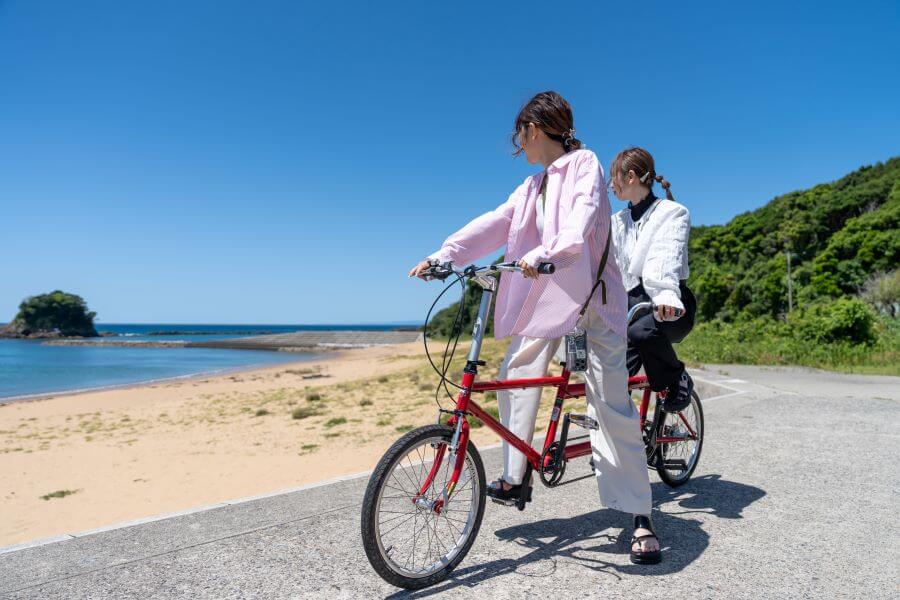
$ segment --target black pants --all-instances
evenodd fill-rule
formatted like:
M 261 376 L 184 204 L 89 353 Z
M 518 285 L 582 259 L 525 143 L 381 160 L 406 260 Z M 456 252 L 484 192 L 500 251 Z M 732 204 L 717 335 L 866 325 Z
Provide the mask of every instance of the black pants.
M 684 369 L 684 363 L 679 361 L 672 345 L 684 339 L 693 327 L 696 311 L 696 299 L 683 280 L 680 286 L 682 302 L 686 311 L 678 320 L 658 322 L 649 311 L 636 318 L 628 329 L 628 346 L 626 362 L 630 376 L 635 375 L 643 364 L 652 391 L 660 391 L 674 384 L 679 378 Z M 629 308 L 640 302 L 651 301 L 641 284 L 628 292 Z

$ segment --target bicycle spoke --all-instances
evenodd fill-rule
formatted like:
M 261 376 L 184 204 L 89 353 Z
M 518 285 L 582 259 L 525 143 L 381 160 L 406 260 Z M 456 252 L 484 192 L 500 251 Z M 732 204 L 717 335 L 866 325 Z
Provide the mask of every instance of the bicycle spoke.
M 402 455 L 397 457 L 383 479 L 375 517 L 375 526 L 382 557 L 398 572 L 410 577 L 421 577 L 437 571 L 449 563 L 469 538 L 475 513 L 479 506 L 478 486 L 479 481 L 469 456 L 463 457 L 463 468 L 453 494 L 436 514 L 429 506 L 442 498 L 452 479 L 457 457 L 451 454 L 444 438 L 440 442 L 424 439 L 420 444 L 412 445 Z M 419 494 L 426 481 L 427 489 Z M 413 499 L 420 499 L 420 504 L 413 503 Z
M 418 490 L 414 490 L 412 493 L 404 487 L 403 483 L 396 476 L 392 471 L 391 475 L 391 479 L 397 483 L 401 487 L 387 486 L 395 489 L 411 496 L 415 496 Z
M 409 520 L 415 517 L 418 513 L 418 511 L 412 513 L 411 517 L 393 527 L 389 530 L 386 532 L 381 533 L 382 537 L 386 536 L 388 532 L 389 533 L 395 530 L 400 526 L 404 524 L 409 522 Z

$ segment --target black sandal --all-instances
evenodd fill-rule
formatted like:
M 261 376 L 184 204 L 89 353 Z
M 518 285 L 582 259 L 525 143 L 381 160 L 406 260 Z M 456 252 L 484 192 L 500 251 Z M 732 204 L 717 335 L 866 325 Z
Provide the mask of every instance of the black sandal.
M 662 558 L 660 549 L 652 551 L 635 551 L 633 547 L 635 543 L 647 539 L 653 538 L 659 541 L 652 527 L 649 517 L 641 515 L 634 515 L 634 530 L 641 528 L 649 530 L 652 533 L 639 536 L 632 536 L 630 544 L 631 545 L 630 558 L 631 562 L 635 564 L 658 564 Z
M 485 494 L 493 499 L 505 502 L 517 499 L 521 492 L 522 485 L 513 485 L 508 489 L 504 489 L 503 484 L 506 483 L 501 477 L 487 486 Z

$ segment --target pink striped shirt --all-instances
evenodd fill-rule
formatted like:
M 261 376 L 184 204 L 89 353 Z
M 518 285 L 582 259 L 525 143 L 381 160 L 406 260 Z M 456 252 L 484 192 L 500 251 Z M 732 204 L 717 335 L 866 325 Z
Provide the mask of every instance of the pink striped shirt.
M 537 231 L 536 212 L 542 173 L 530 176 L 512 193 L 507 201 L 494 210 L 478 217 L 447 238 L 440 250 L 427 258 L 451 262 L 461 267 L 504 246 L 506 261 L 524 260 L 531 265 L 549 261 L 556 266 L 555 274 L 528 280 L 518 273 L 502 273 L 494 310 L 495 335 L 499 338 L 515 335 L 554 339 L 571 331 L 594 283 L 610 226 L 610 209 L 602 168 L 595 154 L 585 148 L 564 155 L 547 167 L 548 182 L 542 234 Z M 599 286 L 588 310 L 596 310 L 609 328 L 624 338 L 626 333 L 627 297 L 616 261 L 616 248 L 612 244 L 603 275 L 607 292 L 607 304 L 600 303 Z

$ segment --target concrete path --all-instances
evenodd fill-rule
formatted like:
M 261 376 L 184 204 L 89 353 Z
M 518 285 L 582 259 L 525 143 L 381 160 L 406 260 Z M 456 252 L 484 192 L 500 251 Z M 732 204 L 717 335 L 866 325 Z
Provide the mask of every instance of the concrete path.
M 430 589 L 410 593 L 387 586 L 370 570 L 359 541 L 359 508 L 366 476 L 294 492 L 232 504 L 134 526 L 115 529 L 0 554 L 0 598 L 356 598 L 407 597 L 558 598 L 643 597 L 726 598 L 900 598 L 900 531 L 897 524 L 900 378 L 837 375 L 810 370 L 711 366 L 701 376 L 723 387 L 705 403 L 707 436 L 700 464 L 690 484 L 673 491 L 652 475 L 656 527 L 664 545 L 664 563 L 642 568 L 628 562 L 628 517 L 599 508 L 593 478 L 555 489 L 536 488 L 534 501 L 524 513 L 489 503 L 478 541 L 452 578 Z M 489 476 L 498 471 L 498 450 L 484 452 Z M 566 475 L 588 474 L 588 466 L 575 461 Z

